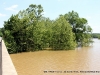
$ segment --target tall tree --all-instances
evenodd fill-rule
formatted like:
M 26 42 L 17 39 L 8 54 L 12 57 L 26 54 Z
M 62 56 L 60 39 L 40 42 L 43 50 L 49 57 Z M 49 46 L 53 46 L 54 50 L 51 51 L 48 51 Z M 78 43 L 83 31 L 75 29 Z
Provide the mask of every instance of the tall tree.
M 66 21 L 64 17 L 62 16 L 61 16 L 57 19 L 56 20 L 54 23 L 54 25 L 52 29 L 53 29 L 52 42 L 52 48 L 57 50 L 59 50 L 57 49 L 62 50 L 75 49 L 76 45 L 74 33 L 73 34 L 72 29 L 69 23 L 67 22 Z
M 69 12 L 66 14 L 64 16 L 67 22 L 70 23 L 71 27 L 72 25 L 72 30 L 75 34 L 77 43 L 80 42 L 81 44 L 81 46 L 86 46 L 88 42 L 89 45 L 89 42 L 91 39 L 90 35 L 91 37 L 92 28 L 88 25 L 88 21 L 84 18 L 80 18 L 77 12 L 71 11 L 73 12 Z M 84 39 L 88 39 L 90 40 L 86 42 Z M 89 36 L 88 37 L 84 37 L 88 34 Z M 83 37 L 83 35 L 84 35 L 84 36 Z

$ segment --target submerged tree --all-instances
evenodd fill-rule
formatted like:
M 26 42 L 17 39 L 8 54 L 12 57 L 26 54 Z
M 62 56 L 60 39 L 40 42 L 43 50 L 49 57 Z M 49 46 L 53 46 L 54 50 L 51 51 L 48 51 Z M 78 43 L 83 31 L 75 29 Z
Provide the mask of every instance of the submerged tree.
M 31 48 L 33 49 L 31 50 L 35 50 L 39 48 L 40 50 L 40 48 L 36 46 L 39 46 L 39 43 L 36 43 L 40 40 L 36 40 L 41 38 L 42 37 L 37 37 L 39 33 L 40 32 L 42 31 L 37 28 L 42 28 L 37 26 L 40 26 L 40 22 L 39 21 L 42 15 L 43 9 L 41 5 L 35 5 L 31 4 L 26 10 L 20 11 L 17 15 L 13 15 L 7 20 L 9 21 L 5 21 L 4 25 L 3 36 L 4 39 L 9 53 L 13 53 L 27 51 Z
M 46 18 L 42 16 L 43 9 L 41 5 L 35 5 L 31 4 L 26 10 L 21 11 L 20 10 L 18 14 L 14 15 L 13 15 L 8 19 L 9 20 L 4 22 L 4 27 L 1 29 L 0 30 L 2 33 L 0 35 L 4 37 L 3 38 L 7 47 L 9 53 L 16 53 L 20 52 L 33 51 L 42 50 L 46 48 L 51 48 L 57 50 L 64 50 L 75 49 L 76 45 L 76 43 L 81 42 L 81 46 L 88 46 L 91 40 L 91 34 L 92 30 L 90 26 L 88 24 L 86 19 L 84 18 L 80 18 L 78 14 L 78 13 L 73 11 L 68 13 L 64 15 L 60 15 L 58 19 L 54 20 L 50 20 L 49 18 Z
M 77 12 L 71 11 L 73 12 L 69 12 L 66 14 L 64 16 L 67 22 L 70 23 L 71 27 L 72 25 L 72 30 L 75 34 L 77 43 L 80 42 L 81 44 L 81 46 L 85 46 L 89 45 L 92 37 L 91 38 L 92 28 L 88 25 L 88 21 L 84 18 L 80 18 Z
M 52 29 L 53 29 L 52 42 L 51 44 L 53 49 L 60 50 L 64 50 L 75 49 L 76 45 L 74 32 L 73 34 L 72 29 L 69 23 L 67 22 L 66 21 L 64 17 L 62 16 L 61 16 L 57 19 L 56 20 L 53 25 L 54 25 Z

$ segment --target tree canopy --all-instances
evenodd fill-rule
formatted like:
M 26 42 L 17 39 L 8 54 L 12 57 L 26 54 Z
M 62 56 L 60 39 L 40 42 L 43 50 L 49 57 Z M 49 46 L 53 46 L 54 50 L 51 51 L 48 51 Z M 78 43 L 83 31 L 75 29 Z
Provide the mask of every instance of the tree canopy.
M 77 12 L 72 11 L 67 13 L 64 15 L 64 16 L 67 22 L 70 23 L 71 27 L 72 25 L 72 30 L 74 34 L 75 32 L 75 35 L 77 43 L 80 42 L 81 44 L 81 46 L 88 46 L 90 42 L 92 37 L 91 38 L 92 28 L 88 25 L 88 21 L 84 18 L 80 18 Z
M 51 20 L 48 18 L 44 17 L 42 13 L 43 13 L 43 7 L 40 5 L 31 4 L 27 9 L 21 11 L 20 10 L 18 14 L 14 15 L 13 15 L 8 19 L 9 20 L 4 22 L 4 27 L 0 29 L 0 31 L 3 33 L 0 33 L 0 37 L 2 35 L 3 38 L 7 47 L 9 53 L 14 53 L 30 51 L 44 50 L 46 48 L 50 48 L 54 50 L 66 50 L 75 49 L 77 45 L 78 47 L 78 42 L 81 42 L 80 46 L 88 46 L 90 42 L 92 37 L 91 36 L 92 28 L 88 25 L 88 21 L 84 18 L 80 18 L 78 13 L 73 11 L 67 13 L 63 15 L 60 15 L 57 19 L 53 20 Z

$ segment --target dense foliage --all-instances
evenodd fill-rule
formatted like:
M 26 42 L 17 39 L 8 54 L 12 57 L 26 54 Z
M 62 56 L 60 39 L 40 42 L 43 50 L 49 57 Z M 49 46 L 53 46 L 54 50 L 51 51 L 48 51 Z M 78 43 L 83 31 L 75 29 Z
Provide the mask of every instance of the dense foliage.
M 0 37 L 4 36 L 3 35 L 2 32 L 2 28 L 0 28 Z
M 33 51 L 42 50 L 46 48 L 50 48 L 54 50 L 64 50 L 75 49 L 75 48 L 78 44 L 80 41 L 80 45 L 83 46 L 88 46 L 90 43 L 91 39 L 91 35 L 92 29 L 88 24 L 87 20 L 84 18 L 80 18 L 77 12 L 72 11 L 72 12 L 67 13 L 64 15 L 60 15 L 57 19 L 53 20 L 51 20 L 48 18 L 43 17 L 42 13 L 43 11 L 43 7 L 40 5 L 35 5 L 31 4 L 26 10 L 21 11 L 20 10 L 18 14 L 14 15 L 13 15 L 8 19 L 9 20 L 4 22 L 4 27 L 0 30 L 2 33 L 0 35 L 2 35 L 6 45 L 9 53 L 16 53 L 20 52 Z
M 88 46 L 91 42 L 92 38 L 91 40 L 92 36 L 91 37 L 92 28 L 88 25 L 88 21 L 84 18 L 80 18 L 77 12 L 71 11 L 73 12 L 69 12 L 66 14 L 64 16 L 66 20 L 67 22 L 68 20 L 68 23 L 72 26 L 72 30 L 74 34 L 75 33 L 77 45 L 80 41 L 80 45 L 83 46 Z
M 73 34 L 72 29 L 70 25 L 65 19 L 63 16 L 61 16 L 57 19 L 56 20 L 53 24 L 53 26 L 52 30 L 53 28 L 52 32 L 53 30 L 52 37 L 52 48 L 54 49 L 58 49 L 56 50 L 61 49 L 59 50 L 66 49 L 64 50 L 68 49 L 66 50 L 71 49 L 75 49 L 76 45 L 74 32 Z

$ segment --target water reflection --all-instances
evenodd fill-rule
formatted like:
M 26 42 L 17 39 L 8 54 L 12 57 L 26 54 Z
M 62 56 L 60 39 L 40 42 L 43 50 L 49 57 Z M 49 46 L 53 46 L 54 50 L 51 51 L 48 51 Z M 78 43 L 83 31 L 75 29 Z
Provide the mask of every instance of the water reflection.
M 93 46 L 89 47 L 77 48 L 76 50 L 62 51 L 43 51 L 35 52 L 31 52 L 16 54 L 12 54 L 10 55 L 17 71 L 18 73 L 18 75 L 100 75 L 100 72 L 98 73 L 91 73 L 93 72 L 87 73 L 83 73 L 86 71 L 100 71 L 100 44 L 100 40 L 96 39 L 94 39 L 94 41 Z M 78 73 L 75 72 L 71 73 L 67 73 L 69 72 L 64 73 L 63 71 L 74 71 L 78 71 Z M 62 73 L 58 73 L 55 71 L 61 71 L 62 71 Z M 54 71 L 56 72 L 54 73 L 49 72 L 49 71 Z M 44 71 L 48 71 L 48 72 L 48 73 L 44 73 Z M 79 73 L 81 72 L 79 71 L 85 71 L 83 72 Z

